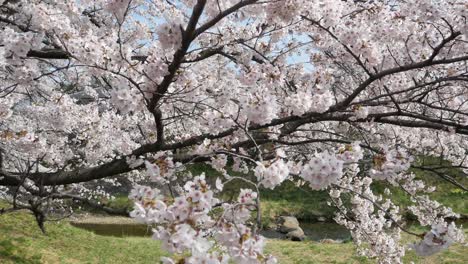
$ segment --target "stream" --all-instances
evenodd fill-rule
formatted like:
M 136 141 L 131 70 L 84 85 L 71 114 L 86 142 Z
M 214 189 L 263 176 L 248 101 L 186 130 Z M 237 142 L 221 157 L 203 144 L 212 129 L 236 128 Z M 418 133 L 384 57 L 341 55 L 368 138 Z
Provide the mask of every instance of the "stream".
M 146 226 L 146 225 L 134 223 L 97 223 L 75 222 L 70 222 L 73 226 L 87 230 L 99 235 L 120 237 L 133 236 L 151 236 L 151 228 Z M 319 223 L 301 222 L 300 225 L 308 239 L 318 241 L 323 239 L 346 240 L 350 238 L 350 233 L 346 228 L 334 223 Z M 283 238 L 284 235 L 273 230 L 264 230 L 260 233 L 267 238 Z

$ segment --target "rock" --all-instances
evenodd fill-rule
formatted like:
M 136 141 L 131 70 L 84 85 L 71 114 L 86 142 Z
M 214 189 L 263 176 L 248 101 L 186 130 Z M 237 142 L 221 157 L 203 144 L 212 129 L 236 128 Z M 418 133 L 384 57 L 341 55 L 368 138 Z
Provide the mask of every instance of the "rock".
M 323 239 L 319 241 L 320 243 L 329 244 L 339 244 L 343 243 L 343 240 L 339 240 L 327 239 Z
M 305 239 L 305 235 L 303 230 L 299 227 L 295 230 L 290 232 L 289 231 L 286 235 L 287 238 L 293 241 L 303 241 Z
M 278 219 L 277 224 L 278 222 L 278 226 L 277 228 L 279 232 L 286 234 L 292 231 L 294 231 L 300 228 L 298 220 L 295 217 L 291 216 L 280 216 Z
M 325 222 L 326 220 L 326 218 L 322 216 L 319 216 L 317 219 L 317 221 L 321 222 Z
M 305 239 L 305 235 L 304 232 L 300 226 L 298 221 L 295 217 L 291 216 L 280 216 L 277 221 L 278 227 L 277 225 L 277 230 L 282 233 L 287 235 L 285 237 L 293 241 L 301 241 Z

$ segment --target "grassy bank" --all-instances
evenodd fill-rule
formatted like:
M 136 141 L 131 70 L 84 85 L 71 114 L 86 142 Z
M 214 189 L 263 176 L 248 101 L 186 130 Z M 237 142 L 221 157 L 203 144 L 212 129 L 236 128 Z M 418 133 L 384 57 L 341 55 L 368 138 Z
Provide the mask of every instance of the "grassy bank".
M 114 263 L 158 263 L 159 258 L 164 254 L 158 242 L 149 239 L 136 237 L 125 237 L 119 238 L 100 236 L 88 231 L 71 226 L 68 222 L 49 222 L 45 225 L 49 235 L 44 236 L 38 228 L 32 216 L 25 212 L 18 212 L 12 214 L 0 215 L 0 263 Z M 273 191 L 266 189 L 261 189 L 262 205 L 262 212 L 265 226 L 271 225 L 274 221 L 275 217 L 281 215 L 293 215 L 303 220 L 316 220 L 320 215 L 331 220 L 335 209 L 327 205 L 328 196 L 326 192 L 320 191 L 313 191 L 306 187 L 297 188 L 292 182 L 287 181 Z M 355 255 L 353 243 L 337 244 L 323 244 L 311 241 L 305 241 L 300 243 L 273 239 L 268 241 L 266 251 L 278 257 L 281 263 L 372 263 L 376 262 Z M 437 187 L 437 191 L 431 194 L 432 198 L 451 208 L 456 212 L 468 215 L 468 193 L 457 188 L 436 176 L 427 172 L 419 170 L 414 170 L 417 178 Z M 443 252 L 427 258 L 420 258 L 410 252 L 405 258 L 405 263 L 412 261 L 423 264 L 450 263 L 468 263 L 467 248 L 459 244 Z M 396 188 L 392 188 L 380 182 L 375 182 L 373 188 L 381 194 L 387 186 L 393 191 L 392 200 L 404 207 L 410 203 L 410 197 L 402 191 Z M 250 187 L 241 181 L 235 181 L 225 187 L 223 194 L 225 199 L 235 198 L 239 189 Z M 205 172 L 208 178 L 213 180 L 220 175 L 207 165 L 199 164 L 188 169 L 195 175 Z M 131 207 L 132 205 L 123 193 L 114 200 L 109 202 L 112 207 Z M 452 169 L 445 172 L 467 187 L 468 179 L 460 176 L 458 171 Z M 412 238 L 405 236 L 405 241 L 409 243 Z
M 37 227 L 32 217 L 26 212 L 18 212 L 0 216 L 0 263 L 10 264 L 25 263 L 110 263 L 114 264 L 127 263 L 158 263 L 161 256 L 165 254 L 160 248 L 160 244 L 148 238 L 132 237 L 126 237 L 120 238 L 95 235 L 94 233 L 77 228 L 64 221 L 60 222 L 47 223 L 48 236 L 43 235 Z M 267 252 L 274 255 L 279 259 L 279 263 L 291 264 L 296 263 L 375 263 L 375 261 L 360 257 L 355 255 L 355 247 L 352 243 L 336 244 L 325 244 L 311 241 L 297 242 L 269 239 L 266 248 Z M 411 251 L 405 258 L 405 264 L 411 261 L 422 264 L 451 263 L 456 264 L 468 263 L 468 256 L 466 252 L 466 246 L 456 245 L 443 252 L 427 258 L 416 257 Z M 415 238 L 404 235 L 404 241 L 409 242 Z M 468 233 L 467 228 L 464 233 Z
M 326 191 L 316 191 L 312 190 L 307 186 L 296 187 L 291 181 L 286 181 L 273 190 L 265 189 L 261 189 L 261 203 L 264 226 L 268 226 L 273 224 L 276 217 L 282 215 L 292 215 L 303 221 L 315 221 L 320 217 L 324 217 L 329 220 L 333 218 L 335 209 L 327 204 L 329 197 Z M 456 212 L 464 215 L 468 215 L 468 193 L 441 179 L 440 177 L 425 171 L 414 169 L 413 171 L 416 175 L 416 179 L 420 179 L 432 186 L 437 186 L 436 191 L 429 196 L 442 204 L 450 207 Z M 383 194 L 385 188 L 389 188 L 392 192 L 391 199 L 403 209 L 411 204 L 409 195 L 399 188 L 392 187 L 380 181 L 375 181 L 372 187 L 378 193 Z M 223 193 L 223 198 L 227 200 L 236 198 L 240 188 L 250 188 L 252 187 L 240 180 L 235 180 L 225 186 Z M 204 164 L 197 164 L 187 167 L 193 175 L 198 175 L 204 172 L 208 179 L 213 182 L 220 174 L 209 166 Z M 109 204 L 114 207 L 133 207 L 132 203 L 127 199 L 126 194 L 122 194 Z M 468 179 L 460 175 L 459 171 L 455 169 L 448 169 L 443 172 L 452 177 L 465 186 L 468 186 Z M 437 164 L 437 160 L 423 161 L 427 163 Z M 411 218 L 410 213 L 404 212 L 405 215 Z M 230 172 L 231 175 L 237 175 L 233 172 Z
M 47 236 L 42 234 L 36 224 L 32 216 L 25 212 L 17 212 L 0 216 L 0 263 L 5 264 L 67 263 L 156 263 L 163 254 L 159 243 L 150 239 L 137 237 L 118 238 L 95 235 L 94 233 L 73 227 L 68 222 L 50 222 L 46 223 L 46 228 L 48 232 Z
M 321 216 L 331 220 L 334 216 L 335 208 L 327 204 L 329 197 L 326 191 L 318 191 L 312 190 L 307 186 L 296 187 L 294 183 L 290 181 L 286 181 L 273 190 L 265 189 L 261 189 L 262 213 L 265 219 L 266 224 L 270 223 L 276 216 L 283 215 L 292 215 L 304 221 L 314 221 Z M 415 180 L 421 180 L 425 182 L 427 186 L 436 186 L 436 191 L 428 195 L 433 199 L 439 202 L 443 205 L 450 207 L 456 212 L 464 215 L 468 215 L 468 192 L 464 191 L 429 171 L 417 169 L 411 169 L 415 176 Z M 393 187 L 382 181 L 375 181 L 372 186 L 373 190 L 379 194 L 383 194 L 385 188 L 389 188 L 392 192 L 391 199 L 403 209 L 409 205 L 411 205 L 410 196 L 398 187 Z M 200 164 L 189 167 L 193 175 L 198 175 L 204 171 L 208 179 L 214 179 L 221 176 L 208 165 Z M 239 188 L 249 188 L 249 186 L 239 180 L 226 185 L 223 192 L 224 198 L 236 197 Z M 452 178 L 464 186 L 468 186 L 468 178 L 461 173 L 458 169 L 450 168 L 440 171 Z M 449 166 L 449 163 L 436 158 L 428 157 L 422 157 L 413 165 L 418 166 Z M 406 216 L 411 217 L 410 213 L 404 212 Z M 229 173 L 236 175 L 233 171 Z
M 274 255 L 279 259 L 279 263 L 286 264 L 297 264 L 336 263 L 345 264 L 376 263 L 374 259 L 369 259 L 356 255 L 355 250 L 355 246 L 353 243 L 337 244 L 326 244 L 309 241 L 299 243 L 291 241 L 279 240 L 269 240 L 266 249 L 267 252 Z M 463 264 L 468 263 L 467 246 L 459 245 L 452 245 L 449 249 L 429 257 L 420 257 L 409 251 L 403 260 L 403 263 L 428 264 Z M 402 240 L 409 242 L 415 240 L 411 237 L 405 235 Z M 465 229 L 465 234 L 468 234 L 468 229 Z
M 328 196 L 326 191 L 314 191 L 306 186 L 298 188 L 291 181 L 287 181 L 273 190 L 265 189 L 261 189 L 261 204 L 263 221 L 265 226 L 273 224 L 276 217 L 282 215 L 292 215 L 301 220 L 308 221 L 313 221 L 320 217 L 332 218 L 335 210 L 334 208 L 327 205 Z M 223 199 L 228 200 L 236 199 L 240 188 L 253 188 L 241 180 L 235 180 L 224 186 L 222 195 Z M 189 169 L 193 175 L 198 175 L 204 172 L 208 180 L 211 181 L 213 186 L 216 178 L 222 176 L 209 166 L 204 164 L 197 164 L 189 167 Z M 111 201 L 102 201 L 111 207 L 118 208 L 126 208 L 131 210 L 133 203 L 129 201 L 126 194 L 121 194 Z M 231 175 L 236 175 L 236 173 L 231 172 Z

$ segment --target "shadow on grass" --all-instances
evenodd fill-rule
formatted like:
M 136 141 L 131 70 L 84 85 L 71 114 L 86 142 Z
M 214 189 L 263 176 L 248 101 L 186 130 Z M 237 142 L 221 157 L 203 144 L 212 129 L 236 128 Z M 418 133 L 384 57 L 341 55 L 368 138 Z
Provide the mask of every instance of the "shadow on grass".
M 18 248 L 17 244 L 26 243 L 26 239 L 22 238 L 15 238 L 11 237 L 6 240 L 0 240 L 0 262 L 9 261 L 13 263 L 22 264 L 40 264 L 42 256 L 37 254 L 31 256 L 27 256 L 26 250 Z

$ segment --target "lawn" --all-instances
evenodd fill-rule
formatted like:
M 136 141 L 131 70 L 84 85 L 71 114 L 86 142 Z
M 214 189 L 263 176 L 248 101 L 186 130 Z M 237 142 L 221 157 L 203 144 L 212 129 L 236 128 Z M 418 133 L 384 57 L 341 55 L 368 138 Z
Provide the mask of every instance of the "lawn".
M 46 223 L 48 235 L 44 236 L 37 227 L 32 217 L 24 211 L 0 216 L 0 263 L 114 263 L 158 263 L 159 258 L 164 254 L 158 242 L 149 239 L 137 237 L 128 237 L 118 238 L 102 236 L 72 226 L 66 221 Z M 276 216 L 281 215 L 293 215 L 303 220 L 315 220 L 319 216 L 324 216 L 329 219 L 333 216 L 334 209 L 326 204 L 328 197 L 326 192 L 313 191 L 305 187 L 298 188 L 291 182 L 287 181 L 273 191 L 261 189 L 262 205 L 262 211 L 264 226 L 272 225 Z M 296 242 L 272 239 L 268 241 L 266 251 L 278 257 L 281 263 L 374 263 L 375 261 L 356 256 L 353 243 L 337 244 L 322 244 L 314 241 Z M 438 186 L 438 190 L 430 196 L 443 204 L 451 207 L 457 212 L 468 215 L 468 194 L 435 176 L 423 171 L 414 170 L 417 178 Z M 405 263 L 412 261 L 416 263 L 432 264 L 441 263 L 468 263 L 467 247 L 462 245 L 454 245 L 449 250 L 427 258 L 419 258 L 411 252 L 405 258 Z M 195 175 L 205 172 L 208 178 L 213 180 L 220 175 L 208 166 L 203 164 L 199 164 L 188 168 Z M 240 187 L 248 187 L 242 182 L 234 182 L 230 185 L 227 185 L 223 194 L 225 200 L 236 196 Z M 409 196 L 395 188 L 391 188 L 393 192 L 393 200 L 402 205 L 407 205 L 411 201 Z M 121 207 L 132 206 L 124 193 L 109 204 L 114 207 Z M 468 179 L 459 176 L 457 170 L 451 170 L 446 173 L 454 177 L 464 185 L 468 186 Z M 378 192 L 382 192 L 387 185 L 377 182 L 373 187 Z M 409 243 L 412 238 L 404 236 L 404 241 Z
M 50 222 L 46 223 L 47 235 L 43 235 L 38 228 L 32 216 L 25 212 L 17 212 L 0 216 L 0 263 L 4 264 L 57 263 L 156 263 L 164 253 L 160 248 L 160 244 L 156 241 L 147 238 L 137 237 L 116 238 L 96 235 L 91 232 L 71 226 L 68 222 L 63 221 L 59 222 Z
M 116 264 L 123 263 L 158 263 L 161 256 L 165 254 L 160 248 L 160 244 L 148 238 L 134 237 L 126 237 L 122 238 L 102 236 L 72 226 L 66 221 L 47 223 L 48 235 L 43 235 L 36 226 L 32 216 L 25 212 L 18 212 L 0 216 L 0 263 L 10 264 L 23 263 L 108 263 Z M 353 243 L 335 244 L 325 244 L 312 241 L 296 242 L 273 239 L 268 239 L 266 251 L 276 256 L 281 263 L 375 263 L 375 261 L 356 256 Z M 411 251 L 405 259 L 405 263 L 412 261 L 423 264 L 450 263 L 468 263 L 468 256 L 466 252 L 466 246 L 456 245 L 443 252 L 427 258 L 416 257 Z M 404 236 L 405 243 L 414 238 Z M 464 233 L 468 233 L 467 228 Z
M 266 249 L 268 253 L 275 255 L 282 264 L 294 264 L 298 263 L 303 264 L 326 263 L 356 264 L 363 263 L 376 263 L 375 260 L 365 258 L 356 255 L 355 250 L 355 246 L 353 243 L 335 244 L 325 244 L 311 241 L 299 242 L 280 240 L 269 240 Z M 409 263 L 412 261 L 416 264 L 464 264 L 468 263 L 467 245 L 453 245 L 447 250 L 429 257 L 420 257 L 415 255 L 414 252 L 409 251 L 402 262 Z M 408 241 L 413 238 L 404 235 L 404 240 Z M 465 229 L 465 234 L 468 234 L 468 229 Z

